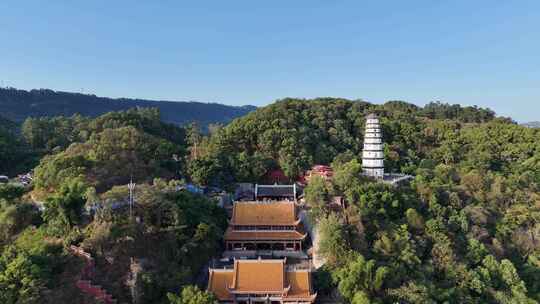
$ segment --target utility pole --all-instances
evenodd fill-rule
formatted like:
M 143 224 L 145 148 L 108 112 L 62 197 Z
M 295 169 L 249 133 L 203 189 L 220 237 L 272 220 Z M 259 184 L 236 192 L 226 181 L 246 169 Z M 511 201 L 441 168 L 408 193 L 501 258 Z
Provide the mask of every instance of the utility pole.
M 135 188 L 135 182 L 134 184 L 131 176 L 130 183 L 128 184 L 129 194 L 129 214 L 131 221 L 133 217 L 133 201 L 134 203 L 133 195 L 133 191 Z
M 181 159 L 180 158 L 177 154 L 173 154 L 172 158 L 175 162 L 176 166 L 176 170 L 175 174 L 178 179 L 180 179 L 180 172 L 179 163 Z

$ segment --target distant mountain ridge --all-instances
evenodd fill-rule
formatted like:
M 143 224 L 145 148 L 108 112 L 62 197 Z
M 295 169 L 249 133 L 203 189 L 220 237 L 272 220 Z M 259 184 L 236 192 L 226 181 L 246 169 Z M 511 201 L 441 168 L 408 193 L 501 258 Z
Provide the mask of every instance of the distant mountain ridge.
M 532 121 L 534 122 L 529 122 L 521 124 L 521 125 L 531 128 L 540 128 L 540 121 Z
M 163 121 L 183 125 L 195 121 L 204 127 L 212 123 L 227 123 L 256 109 L 256 107 L 251 105 L 241 106 L 232 106 L 215 103 L 176 101 L 159 101 L 140 99 L 99 97 L 95 95 L 39 89 L 29 91 L 12 88 L 0 88 L 0 115 L 16 122 L 20 122 L 29 117 L 52 116 L 70 116 L 77 113 L 86 116 L 95 117 L 110 111 L 118 111 L 136 107 L 154 107 L 159 108 Z

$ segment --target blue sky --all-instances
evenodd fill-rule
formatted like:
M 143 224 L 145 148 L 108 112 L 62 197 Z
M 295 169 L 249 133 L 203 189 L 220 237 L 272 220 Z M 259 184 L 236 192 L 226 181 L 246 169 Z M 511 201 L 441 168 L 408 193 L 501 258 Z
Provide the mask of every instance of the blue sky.
M 24 89 L 41 88 L 92 93 L 102 96 L 218 102 L 234 105 L 265 105 L 279 98 L 328 96 L 364 99 L 376 103 L 398 99 L 421 105 L 433 100 L 490 107 L 500 115 L 509 116 L 521 122 L 540 119 L 540 1 L 202 1 L 122 1 L 118 0 L 66 1 L 36 1 L 2 0 L 0 4 L 0 84 Z

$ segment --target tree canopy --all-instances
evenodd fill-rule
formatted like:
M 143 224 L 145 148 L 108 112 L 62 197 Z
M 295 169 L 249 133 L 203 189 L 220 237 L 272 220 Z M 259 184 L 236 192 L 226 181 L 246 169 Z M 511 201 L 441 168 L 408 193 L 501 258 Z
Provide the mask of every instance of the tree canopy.
M 256 181 L 261 179 L 271 170 L 279 168 L 293 181 L 314 164 L 329 164 L 335 160 L 350 160 L 359 157 L 362 147 L 365 117 L 368 113 L 375 112 L 381 116 L 385 145 L 386 171 L 413 173 L 423 159 L 456 163 L 469 152 L 472 163 L 479 157 L 492 157 L 490 165 L 501 165 L 510 159 L 487 149 L 507 140 L 511 142 L 526 138 L 530 141 L 536 130 L 525 130 L 507 119 L 497 118 L 491 110 L 474 107 L 463 107 L 439 103 L 431 103 L 422 108 L 400 101 L 392 101 L 382 105 L 375 105 L 364 101 L 333 98 L 319 98 L 310 100 L 286 98 L 260 109 L 234 121 L 198 143 L 198 154 L 193 156 L 189 164 L 189 172 L 197 183 L 222 185 L 236 181 Z M 477 127 L 481 127 L 483 133 L 503 132 L 504 136 L 496 143 L 485 143 L 480 147 L 474 144 L 475 138 L 470 134 L 478 132 Z M 532 156 L 531 150 L 524 146 L 513 148 L 516 157 Z M 466 151 L 455 151 L 464 147 Z
M 186 191 L 186 183 L 218 186 L 231 190 L 235 182 L 258 182 L 278 168 L 293 182 L 314 164 L 331 165 L 334 174 L 330 180 L 313 176 L 304 192 L 311 219 L 320 233 L 319 251 L 328 263 L 314 274 L 319 294 L 347 303 L 536 303 L 540 300 L 540 129 L 522 127 L 507 118 L 498 117 L 489 109 L 452 105 L 436 102 L 420 107 L 401 101 L 391 101 L 377 106 L 361 100 L 322 98 L 310 100 L 287 98 L 255 111 L 224 126 L 217 126 L 207 135 L 195 124 L 182 128 L 162 122 L 159 110 L 137 109 L 105 114 L 96 118 L 80 116 L 28 119 L 20 129 L 9 122 L 0 134 L 0 150 L 9 153 L 0 155 L 8 162 L 30 155 L 41 157 L 32 186 L 0 185 L 0 290 L 0 300 L 7 303 L 37 303 L 74 297 L 64 279 L 78 277 L 76 260 L 65 248 L 73 243 L 90 252 L 97 261 L 95 281 L 115 295 L 119 302 L 164 303 L 215 303 L 215 297 L 195 286 L 208 260 L 220 254 L 222 236 L 227 224 L 227 214 L 213 199 Z M 410 183 L 395 187 L 363 177 L 360 159 L 366 113 L 379 114 L 383 130 L 386 171 L 413 174 Z M 345 199 L 344 209 L 337 211 L 327 206 L 335 195 Z M 134 206 L 128 206 L 129 189 L 127 182 L 136 181 Z

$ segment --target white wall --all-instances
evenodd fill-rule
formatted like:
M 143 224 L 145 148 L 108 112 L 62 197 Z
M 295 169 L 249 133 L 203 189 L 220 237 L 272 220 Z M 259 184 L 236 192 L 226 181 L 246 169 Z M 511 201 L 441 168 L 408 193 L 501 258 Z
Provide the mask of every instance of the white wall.
M 384 160 L 382 159 L 363 159 L 362 162 L 362 166 L 365 167 L 384 167 Z
M 381 177 L 382 178 L 384 174 L 384 170 L 382 169 L 371 169 L 365 168 L 363 172 L 369 176 Z
M 362 156 L 364 158 L 375 158 L 384 159 L 384 155 L 383 151 L 363 151 Z
M 364 143 L 367 144 L 378 144 L 382 143 L 382 138 L 375 138 L 367 137 L 364 139 Z

